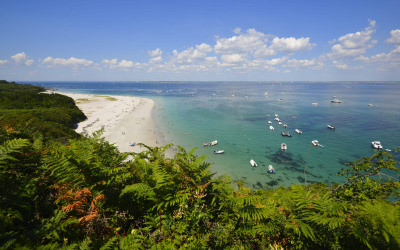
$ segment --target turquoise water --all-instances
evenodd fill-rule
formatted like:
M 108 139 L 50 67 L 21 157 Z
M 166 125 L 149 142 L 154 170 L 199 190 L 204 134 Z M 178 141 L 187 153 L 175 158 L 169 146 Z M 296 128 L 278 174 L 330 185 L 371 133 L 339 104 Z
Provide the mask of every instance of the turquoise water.
M 158 125 L 158 135 L 161 140 L 184 146 L 188 150 L 197 147 L 196 154 L 210 156 L 205 160 L 212 163 L 210 170 L 218 175 L 227 174 L 234 180 L 241 180 L 254 188 L 266 188 L 297 183 L 304 183 L 304 169 L 306 160 L 307 182 L 343 182 L 343 178 L 336 175 L 339 170 L 345 167 L 344 163 L 373 154 L 374 150 L 371 146 L 371 141 L 379 140 L 385 149 L 393 149 L 400 145 L 400 83 L 374 82 L 272 83 L 245 82 L 120 82 L 35 82 L 35 84 L 67 91 L 85 93 L 144 96 L 154 99 L 156 103 L 155 119 Z M 280 119 L 289 126 L 285 129 L 274 120 L 274 114 L 278 114 Z M 203 147 L 203 142 L 217 140 L 219 145 L 212 147 Z M 343 101 L 340 105 L 329 102 L 334 95 Z M 267 174 L 267 167 L 271 164 L 276 170 L 277 174 Z M 312 147 L 311 142 L 315 138 L 325 147 Z M 281 131 L 289 131 L 293 136 L 289 138 L 280 136 Z M 259 165 L 255 168 L 250 166 L 249 159 L 254 159 Z M 284 152 L 279 149 L 282 142 L 287 144 L 288 150 Z M 212 153 L 216 149 L 225 150 L 225 154 L 217 155 Z M 268 120 L 273 121 L 274 131 L 269 130 Z M 326 124 L 335 124 L 336 130 L 329 130 Z M 296 127 L 304 133 L 300 135 L 294 132 Z

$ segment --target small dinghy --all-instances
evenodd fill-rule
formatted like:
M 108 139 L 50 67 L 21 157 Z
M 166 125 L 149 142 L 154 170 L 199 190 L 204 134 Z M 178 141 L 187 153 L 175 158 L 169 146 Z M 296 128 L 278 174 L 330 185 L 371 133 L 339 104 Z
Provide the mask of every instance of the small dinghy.
M 283 136 L 292 137 L 292 135 L 288 132 L 283 132 L 282 130 L 281 135 Z
M 256 167 L 258 166 L 256 162 L 252 159 L 250 161 L 251 166 Z
M 223 154 L 224 152 L 224 150 L 216 150 L 212 152 L 215 154 Z
M 286 128 L 287 128 L 287 124 L 283 124 L 283 127 Z
M 326 126 L 330 129 L 335 129 L 335 126 L 331 124 L 330 124 Z
M 274 127 L 273 126 L 269 126 L 269 128 L 272 132 L 274 129 Z
M 268 168 L 268 172 L 271 173 L 276 173 L 276 172 L 272 165 L 269 165 Z
M 284 143 L 282 143 L 281 146 L 281 150 L 286 151 L 287 149 L 287 145 Z
M 319 146 L 319 144 L 318 140 L 314 140 L 310 143 L 312 143 L 312 145 L 317 146 Z
M 218 141 L 216 140 L 213 141 L 209 143 L 210 146 L 214 146 L 218 144 Z
M 302 131 L 298 129 L 295 129 L 295 132 L 299 134 L 302 134 Z
M 272 122 L 270 121 L 268 121 L 268 124 L 272 124 Z

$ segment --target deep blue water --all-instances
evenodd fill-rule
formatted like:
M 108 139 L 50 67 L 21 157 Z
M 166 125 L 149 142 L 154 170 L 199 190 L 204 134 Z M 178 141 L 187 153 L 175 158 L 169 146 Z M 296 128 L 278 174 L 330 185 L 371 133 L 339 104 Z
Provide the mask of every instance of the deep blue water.
M 184 146 L 188 150 L 198 146 L 196 154 L 210 156 L 205 160 L 214 164 L 209 168 L 218 175 L 227 174 L 234 180 L 241 180 L 255 188 L 266 188 L 297 183 L 304 183 L 304 169 L 306 160 L 308 181 L 318 181 L 327 183 L 343 182 L 343 178 L 336 175 L 339 170 L 345 167 L 344 163 L 366 156 L 370 156 L 375 152 L 370 141 L 379 140 L 385 149 L 393 150 L 400 145 L 400 82 L 276 82 L 272 83 L 252 82 L 33 82 L 33 84 L 54 88 L 64 91 L 80 93 L 143 96 L 156 100 L 155 118 L 158 136 L 166 142 Z M 218 146 L 207 148 L 202 147 L 204 141 L 218 140 Z M 274 114 L 278 114 L 280 119 L 289 126 L 285 129 L 274 121 Z M 277 171 L 275 175 L 267 174 L 267 167 L 270 163 Z M 311 142 L 315 138 L 325 147 L 311 147 Z M 333 95 L 344 101 L 339 104 L 330 103 Z M 225 149 L 225 154 L 215 156 L 212 152 L 216 149 Z M 281 136 L 281 130 L 293 133 L 291 138 Z M 289 149 L 285 152 L 280 151 L 280 145 L 284 141 Z M 249 159 L 254 159 L 258 164 L 257 168 L 250 167 Z M 268 130 L 268 120 L 272 120 L 275 131 Z M 335 124 L 336 130 L 329 130 L 326 124 Z M 299 135 L 294 132 L 295 128 L 301 129 L 304 133 Z

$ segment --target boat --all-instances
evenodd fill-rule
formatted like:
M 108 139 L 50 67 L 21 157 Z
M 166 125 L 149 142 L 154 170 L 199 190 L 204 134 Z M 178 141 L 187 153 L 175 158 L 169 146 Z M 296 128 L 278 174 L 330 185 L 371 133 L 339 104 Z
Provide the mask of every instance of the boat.
M 277 117 L 275 117 L 274 120 L 279 122 L 281 120 Z
M 213 141 L 209 143 L 210 146 L 214 146 L 218 144 L 218 141 L 216 140 Z
M 319 144 L 318 140 L 314 140 L 310 143 L 312 143 L 312 145 L 317 146 L 319 146 Z
M 268 172 L 271 173 L 276 173 L 276 172 L 272 165 L 269 165 L 268 168 Z
M 335 129 L 335 126 L 332 124 L 328 124 L 327 127 L 331 129 Z
M 284 136 L 291 137 L 292 135 L 288 132 L 283 132 L 282 130 L 281 135 Z
M 268 121 L 268 124 L 272 124 L 272 122 L 270 121 Z
M 275 117 L 278 117 L 278 114 L 275 114 Z
M 283 124 L 283 127 L 286 128 L 287 128 L 287 124 Z
M 342 103 L 342 101 L 335 96 L 334 95 L 331 101 L 333 103 Z
M 302 131 L 298 129 L 295 129 L 295 132 L 299 134 L 302 134 Z
M 216 150 L 212 152 L 215 154 L 223 154 L 224 152 L 224 150 Z
M 256 167 L 258 166 L 256 162 L 252 159 L 250 161 L 251 166 Z
M 381 141 L 374 141 L 373 140 L 372 145 L 375 149 L 381 150 L 383 148 L 380 142 Z
M 277 122 L 279 123 L 277 124 L 282 125 L 282 122 L 280 121 Z
M 313 102 L 312 105 L 314 106 L 318 106 L 320 104 L 316 102 Z
M 208 142 L 204 142 L 203 145 L 205 147 L 209 146 L 211 144 Z
M 272 132 L 274 129 L 274 127 L 273 126 L 269 126 L 269 128 Z
M 285 150 L 283 151 L 287 150 L 287 145 L 284 143 L 282 143 L 281 146 L 281 150 Z

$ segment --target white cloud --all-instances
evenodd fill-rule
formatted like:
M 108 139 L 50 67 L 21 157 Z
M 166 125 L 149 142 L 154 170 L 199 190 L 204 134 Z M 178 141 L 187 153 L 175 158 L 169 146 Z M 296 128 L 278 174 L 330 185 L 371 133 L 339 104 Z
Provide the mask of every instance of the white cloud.
M 197 48 L 192 47 L 179 53 L 177 50 L 172 51 L 174 55 L 171 60 L 172 62 L 180 64 L 190 64 L 202 62 L 207 60 L 207 53 L 211 52 L 212 50 L 211 46 L 207 44 L 203 43 L 199 45 L 194 46 Z
M 15 61 L 17 63 L 23 63 L 28 66 L 31 66 L 33 64 L 34 60 L 32 59 L 28 59 L 29 57 L 24 53 L 26 52 L 20 52 L 22 53 L 18 53 L 12 56 L 11 55 L 11 59 Z
M 161 63 L 162 61 L 163 60 L 161 56 L 156 57 L 152 58 L 149 60 L 149 63 L 153 64 L 157 63 Z
M 42 64 L 47 64 L 48 67 L 59 66 L 67 66 L 75 68 L 78 67 L 85 67 L 90 66 L 94 64 L 93 61 L 85 59 L 81 59 L 73 57 L 68 58 L 70 59 L 58 58 L 54 58 L 50 56 L 42 60 Z
M 332 46 L 331 51 L 328 56 L 332 58 L 355 57 L 359 56 L 365 53 L 367 48 L 371 48 L 378 42 L 372 39 L 372 34 L 376 31 L 375 28 L 376 23 L 374 20 L 370 20 L 369 23 L 370 25 L 362 31 L 353 33 L 350 33 L 340 37 L 337 39 L 337 43 Z
M 281 51 L 288 53 L 292 53 L 298 51 L 306 50 L 310 50 L 316 45 L 311 43 L 310 42 L 310 38 L 306 38 L 302 37 L 297 39 L 293 37 L 285 38 L 280 38 L 276 37 L 272 40 L 271 44 L 270 49 L 274 50 Z
M 297 60 L 299 59 L 292 59 L 288 60 L 285 66 L 285 67 L 300 68 L 309 68 L 315 70 L 321 70 L 324 65 L 323 60 L 320 58 L 314 58 L 310 60 L 306 59 Z
M 388 53 L 382 53 L 374 55 L 370 57 L 361 56 L 361 57 L 356 58 L 357 60 L 362 61 L 368 63 L 390 63 L 398 65 L 400 62 L 400 45 L 397 46 L 397 47 Z
M 396 44 L 400 44 L 400 29 L 398 29 L 390 31 L 391 37 L 388 39 L 387 40 L 388 43 Z
M 158 48 L 154 50 L 149 50 L 148 53 L 149 56 L 152 57 L 161 57 L 162 55 L 162 50 Z
M 120 61 L 117 60 L 119 59 L 103 59 L 102 62 L 104 65 L 111 69 L 116 69 L 127 70 L 137 68 L 141 68 L 144 64 L 139 63 L 135 63 L 132 61 L 124 59 Z
M 0 65 L 8 63 L 8 60 L 0 60 Z
M 244 62 L 246 58 L 243 55 L 239 54 L 229 54 L 225 55 L 222 55 L 221 58 L 222 62 L 226 64 L 228 64 Z
M 246 33 L 236 36 L 229 38 L 218 38 L 214 47 L 214 51 L 219 54 L 246 54 L 259 48 L 262 48 L 267 40 L 268 40 L 265 34 L 259 32 L 254 29 L 249 29 Z M 238 31 L 238 29 L 235 30 Z

